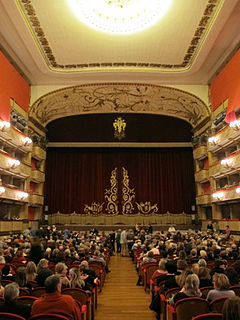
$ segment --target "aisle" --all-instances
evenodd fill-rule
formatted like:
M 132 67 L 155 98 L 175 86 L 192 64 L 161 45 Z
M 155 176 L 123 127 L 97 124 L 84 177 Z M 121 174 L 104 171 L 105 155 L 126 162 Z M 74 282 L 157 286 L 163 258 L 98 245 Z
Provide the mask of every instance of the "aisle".
M 98 307 L 95 317 L 95 320 L 155 320 L 154 312 L 149 309 L 150 297 L 150 293 L 145 293 L 143 287 L 136 286 L 137 276 L 133 263 L 129 257 L 122 257 L 119 255 L 111 257 L 109 268 L 112 272 L 108 274 L 102 293 L 98 295 L 99 300 Z

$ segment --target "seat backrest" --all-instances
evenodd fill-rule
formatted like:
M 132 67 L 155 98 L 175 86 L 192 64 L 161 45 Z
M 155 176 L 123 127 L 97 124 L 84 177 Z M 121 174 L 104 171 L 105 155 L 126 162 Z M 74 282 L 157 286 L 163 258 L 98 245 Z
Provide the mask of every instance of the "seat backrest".
M 69 295 L 70 295 L 75 299 L 81 303 L 81 305 L 86 305 L 88 301 L 89 296 L 88 296 L 87 292 L 79 288 L 66 288 L 62 290 L 62 294 Z
M 240 297 L 240 285 L 233 285 L 235 286 L 231 286 L 230 289 L 231 291 L 232 289 L 235 293 L 235 295 Z
M 30 293 L 28 289 L 20 287 L 19 290 L 19 296 L 26 296 L 30 295 Z
M 37 288 L 33 288 L 32 291 L 32 296 L 40 298 L 40 297 L 46 293 L 46 291 L 45 287 L 35 287 Z
M 69 320 L 69 318 L 62 315 L 55 314 L 41 313 L 43 314 L 34 315 L 29 318 L 29 320 Z
M 197 316 L 192 318 L 192 320 L 222 320 L 222 313 L 208 313 L 206 314 L 199 315 Z
M 172 288 L 168 290 L 165 292 L 165 297 L 167 301 L 169 298 L 172 298 L 170 297 L 181 290 L 181 288 L 179 287 L 175 287 L 177 288 Z
M 33 302 L 39 299 L 39 298 L 32 296 L 19 296 L 17 299 L 18 302 L 25 305 L 32 306 Z
M 0 312 L 0 320 L 24 320 L 26 319 L 21 316 L 14 314 L 10 313 Z
M 150 280 L 153 274 L 158 268 L 158 263 L 149 263 L 143 266 L 144 278 L 144 288 L 145 290 L 147 285 L 148 287 L 150 284 Z
M 200 288 L 200 290 L 205 297 L 207 297 L 207 295 L 209 291 L 214 289 L 214 287 L 212 286 L 206 286 L 208 287 L 204 287 Z
M 1 285 L 5 287 L 6 285 L 11 283 L 14 281 L 10 280 L 5 279 L 1 280 Z
M 208 302 L 204 299 L 196 297 L 190 297 L 177 301 L 177 302 L 175 306 L 176 310 L 177 320 L 191 320 L 194 316 L 205 313 L 209 313 L 209 306 Z
M 212 312 L 221 313 L 223 308 L 224 303 L 228 297 L 221 297 L 214 299 L 209 303 L 210 307 L 210 308 Z

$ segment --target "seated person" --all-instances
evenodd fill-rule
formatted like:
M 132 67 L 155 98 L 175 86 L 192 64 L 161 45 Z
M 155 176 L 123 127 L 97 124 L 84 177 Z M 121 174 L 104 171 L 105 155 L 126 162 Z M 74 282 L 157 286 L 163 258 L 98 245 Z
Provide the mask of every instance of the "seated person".
M 214 289 L 209 291 L 207 296 L 207 300 L 210 301 L 217 298 L 222 297 L 233 297 L 235 296 L 235 292 L 234 291 L 229 289 L 230 285 L 229 280 L 225 274 L 214 274 L 213 279 L 213 283 Z
M 6 284 L 4 291 L 3 297 L 5 302 L 0 304 L 0 312 L 13 313 L 17 315 L 21 316 L 27 319 L 30 317 L 31 309 L 30 307 L 21 303 L 17 302 L 17 298 L 19 295 L 19 287 L 17 283 L 11 283 L 7 285 Z
M 185 298 L 194 297 L 202 297 L 202 294 L 200 290 L 199 289 L 199 279 L 197 275 L 195 274 L 191 274 L 187 276 L 184 287 L 182 288 L 180 292 L 176 293 L 173 297 L 169 302 L 173 305 L 178 301 Z
M 234 297 L 227 299 L 224 304 L 222 312 L 223 314 L 223 320 L 234 320 L 239 319 L 240 311 L 240 297 Z
M 61 295 L 61 284 L 60 277 L 56 275 L 51 275 L 45 280 L 46 294 L 39 299 L 34 302 L 32 306 L 32 310 L 31 315 L 35 315 L 43 313 L 63 315 L 72 320 L 81 320 L 80 305 L 69 295 Z
M 43 258 L 43 259 L 40 260 L 37 266 L 37 274 L 36 278 L 37 284 L 39 287 L 43 287 L 45 282 L 46 278 L 53 274 L 53 272 L 49 269 L 48 268 L 48 260 L 47 260 Z
M 212 282 L 210 274 L 210 270 L 206 267 L 200 267 L 199 270 L 198 275 L 200 282 L 199 288 L 200 286 L 200 288 L 205 287 L 211 286 L 213 285 Z

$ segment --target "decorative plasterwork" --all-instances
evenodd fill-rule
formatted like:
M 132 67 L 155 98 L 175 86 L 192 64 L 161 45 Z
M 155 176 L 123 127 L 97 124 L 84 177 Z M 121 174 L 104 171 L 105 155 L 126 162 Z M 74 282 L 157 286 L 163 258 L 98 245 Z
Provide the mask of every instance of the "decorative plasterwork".
M 45 31 L 41 25 L 41 22 L 34 7 L 33 1 L 29 0 L 15 0 L 23 17 L 26 22 L 30 32 L 33 36 L 35 42 L 49 69 L 53 71 L 62 72 L 75 72 L 95 70 L 101 71 L 121 69 L 132 70 L 149 71 L 151 70 L 173 72 L 180 72 L 188 70 L 192 67 L 193 63 L 200 51 L 223 4 L 224 0 L 208 0 L 207 4 L 200 19 L 196 29 L 193 31 L 192 36 L 182 61 L 181 63 L 175 64 L 160 63 L 144 61 L 124 61 L 106 62 L 82 63 L 60 64 L 57 60 L 50 43 L 46 36 Z
M 30 118 L 36 119 L 41 125 L 45 126 L 50 122 L 56 119 L 68 116 L 85 114 L 104 113 L 141 113 L 163 115 L 171 116 L 183 119 L 190 123 L 194 127 L 199 126 L 209 118 L 210 112 L 205 103 L 200 99 L 194 95 L 178 89 L 156 85 L 140 84 L 133 84 L 111 83 L 109 84 L 94 84 L 77 86 L 61 89 L 47 94 L 38 99 L 31 107 L 29 111 Z

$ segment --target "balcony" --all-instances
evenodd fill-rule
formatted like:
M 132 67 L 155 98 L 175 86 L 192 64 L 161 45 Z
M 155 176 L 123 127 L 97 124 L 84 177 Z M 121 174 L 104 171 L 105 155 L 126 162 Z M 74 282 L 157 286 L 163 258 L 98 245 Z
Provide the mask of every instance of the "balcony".
M 218 162 L 213 165 L 209 167 L 209 176 L 211 176 L 215 178 L 219 178 L 219 177 L 227 175 L 232 174 L 236 171 L 238 171 L 240 167 L 240 151 L 237 151 L 237 152 L 230 156 L 224 159 L 226 163 L 225 164 L 221 164 L 221 162 Z
M 213 192 L 212 199 L 212 203 L 223 202 L 227 201 L 231 201 L 236 200 L 240 202 L 240 193 L 237 192 L 238 191 L 240 192 L 240 186 L 233 186 L 235 187 L 230 187 L 225 189 L 219 190 L 214 193 Z
M 33 145 L 32 153 L 32 157 L 40 161 L 43 160 L 47 159 L 46 158 L 46 151 L 39 147 L 40 146 L 35 145 L 34 147 Z
M 11 126 L 11 127 L 5 130 L 0 130 L 0 140 L 13 147 L 14 148 L 16 148 L 24 153 L 27 153 L 31 151 L 32 149 L 32 143 L 28 144 L 25 142 L 26 136 L 21 133 L 20 131 L 15 128 Z
M 204 169 L 202 170 L 201 170 L 195 173 L 195 181 L 199 183 L 203 183 L 209 180 L 209 171 Z
M 211 152 L 215 153 L 216 152 L 223 148 L 224 148 L 237 141 L 240 141 L 240 129 L 234 129 L 229 126 L 227 126 L 224 128 L 219 132 L 213 136 L 215 141 L 211 143 L 208 142 L 208 151 Z
M 32 206 L 43 206 L 44 202 L 44 197 L 41 195 L 33 194 L 29 196 L 29 205 Z
M 211 196 L 212 195 L 203 194 L 205 195 L 200 195 L 196 197 L 196 204 L 198 205 L 202 205 L 211 204 L 212 201 Z
M 199 160 L 203 159 L 207 157 L 207 146 L 203 145 L 199 146 L 193 150 L 193 157 L 195 160 Z
M 17 166 L 11 165 L 11 161 L 15 159 L 3 151 L 0 151 L 0 170 L 1 170 L 7 174 L 10 175 L 23 178 L 29 177 L 31 174 L 31 168 L 30 166 L 23 163 L 19 163 L 21 164 Z
M 43 183 L 45 180 L 45 174 L 38 170 L 33 170 L 31 174 L 31 180 L 36 183 Z
M 0 193 L 0 199 L 11 200 L 26 203 L 28 202 L 28 194 L 22 190 L 16 189 L 17 188 L 4 187 L 5 189 L 5 191 Z

